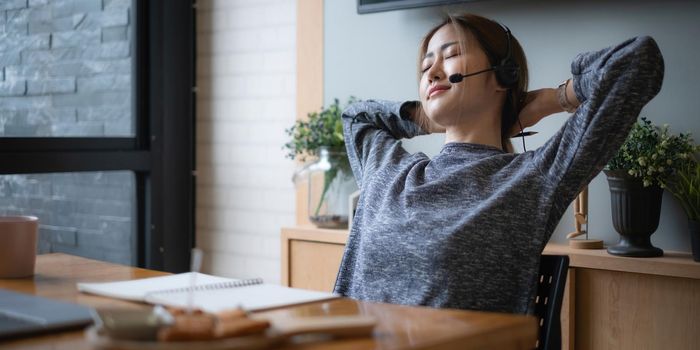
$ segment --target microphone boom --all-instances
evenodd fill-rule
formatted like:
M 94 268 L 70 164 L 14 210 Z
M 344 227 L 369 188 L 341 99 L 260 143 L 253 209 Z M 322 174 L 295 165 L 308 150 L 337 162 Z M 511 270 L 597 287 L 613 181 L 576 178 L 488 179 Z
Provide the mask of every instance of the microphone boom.
M 450 83 L 457 83 L 461 82 L 464 78 L 480 74 L 485 72 L 497 70 L 497 67 L 492 67 L 487 69 L 486 69 L 472 73 L 466 74 L 462 74 L 458 73 L 451 75 L 450 75 L 448 79 Z

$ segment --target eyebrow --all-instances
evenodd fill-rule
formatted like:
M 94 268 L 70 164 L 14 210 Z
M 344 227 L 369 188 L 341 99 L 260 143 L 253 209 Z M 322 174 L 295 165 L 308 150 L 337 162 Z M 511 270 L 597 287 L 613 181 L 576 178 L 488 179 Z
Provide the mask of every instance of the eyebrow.
M 459 43 L 456 41 L 452 41 L 454 42 L 449 42 L 444 44 L 440 46 L 440 51 L 443 51 L 449 47 Z M 423 56 L 422 60 L 424 60 L 427 58 L 432 57 L 434 56 L 434 52 L 431 51 Z

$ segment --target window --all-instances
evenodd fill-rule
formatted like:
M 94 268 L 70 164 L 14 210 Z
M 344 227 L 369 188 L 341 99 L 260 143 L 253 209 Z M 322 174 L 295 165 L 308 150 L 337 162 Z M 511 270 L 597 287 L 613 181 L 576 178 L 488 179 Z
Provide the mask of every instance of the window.
M 40 218 L 40 232 L 38 246 L 38 254 L 61 252 L 107 261 L 124 264 L 136 264 L 135 248 L 135 201 L 134 174 L 128 171 L 90 172 L 0 175 L 0 215 L 33 215 Z
M 0 84 L 0 175 L 0 198 L 3 214 L 34 213 L 40 218 L 42 241 L 39 252 L 60 251 L 174 272 L 188 270 L 189 250 L 194 244 L 193 192 L 194 188 L 194 10 L 191 1 L 167 1 L 93 0 L 6 1 L 0 7 L 5 15 L 0 22 L 6 30 L 0 36 L 5 49 L 0 55 L 3 80 Z M 112 253 L 99 252 L 108 242 L 117 245 Z

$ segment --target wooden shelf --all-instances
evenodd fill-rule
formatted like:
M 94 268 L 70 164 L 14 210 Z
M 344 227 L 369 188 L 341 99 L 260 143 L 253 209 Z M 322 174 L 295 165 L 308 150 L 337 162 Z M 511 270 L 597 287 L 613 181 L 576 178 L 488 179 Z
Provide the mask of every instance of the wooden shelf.
M 570 259 L 570 266 L 595 269 L 646 274 L 696 279 L 700 279 L 700 262 L 693 261 L 691 254 L 671 251 L 664 251 L 664 256 L 655 258 L 637 258 L 621 257 L 608 254 L 605 249 L 593 250 L 577 249 L 573 249 L 566 245 L 549 243 L 543 253 L 548 254 L 569 255 Z
M 283 236 L 291 239 L 309 241 L 329 243 L 342 244 L 344 245 L 347 241 L 348 237 L 348 230 L 342 229 L 320 229 L 313 226 L 298 226 L 294 227 L 284 227 L 281 229 Z
M 545 247 L 544 254 L 568 255 L 570 259 L 570 266 L 575 267 L 655 275 L 696 279 L 700 279 L 700 263 L 693 261 L 691 253 L 665 251 L 663 257 L 653 258 L 633 258 L 621 257 L 608 254 L 605 249 L 595 250 L 573 249 L 567 245 L 550 243 Z M 285 237 L 297 240 L 341 244 L 347 243 L 348 230 L 319 229 L 312 226 L 301 226 L 297 227 L 283 228 Z

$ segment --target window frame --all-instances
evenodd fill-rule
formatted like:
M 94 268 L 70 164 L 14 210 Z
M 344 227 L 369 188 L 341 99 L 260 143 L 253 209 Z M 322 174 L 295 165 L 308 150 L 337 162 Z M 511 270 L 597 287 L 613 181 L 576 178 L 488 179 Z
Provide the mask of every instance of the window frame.
M 0 137 L 0 175 L 16 174 L 127 170 L 135 173 L 135 215 L 132 265 L 171 272 L 189 271 L 190 250 L 195 244 L 194 223 L 195 174 L 195 61 L 196 57 L 195 10 L 193 0 L 132 0 L 134 20 L 132 87 L 132 106 L 135 133 L 133 137 Z

